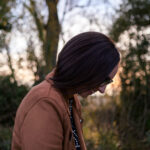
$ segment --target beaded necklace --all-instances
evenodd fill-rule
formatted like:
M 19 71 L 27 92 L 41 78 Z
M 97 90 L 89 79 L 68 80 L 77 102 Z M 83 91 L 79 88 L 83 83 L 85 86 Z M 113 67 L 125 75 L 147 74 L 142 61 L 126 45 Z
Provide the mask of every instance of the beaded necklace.
M 72 127 L 72 131 L 75 143 L 76 150 L 80 150 L 80 146 L 79 139 L 78 137 L 76 128 L 73 116 L 73 112 L 72 108 L 73 100 L 75 99 L 71 98 L 69 100 L 69 109 L 71 116 L 70 114 L 70 119 Z

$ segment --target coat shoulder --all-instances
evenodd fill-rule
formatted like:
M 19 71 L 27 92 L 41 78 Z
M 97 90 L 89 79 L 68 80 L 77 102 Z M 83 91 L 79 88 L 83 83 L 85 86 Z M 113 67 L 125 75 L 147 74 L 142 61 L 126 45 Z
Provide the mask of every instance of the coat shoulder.
M 66 113 L 64 104 L 63 100 L 64 100 L 58 91 L 55 90 L 50 83 L 45 80 L 44 81 L 37 85 L 31 88 L 31 89 L 24 98 L 19 106 L 17 110 L 15 121 L 15 123 L 20 129 L 25 119 L 28 114 L 32 109 L 35 106 L 40 102 L 40 104 L 43 100 L 43 103 L 47 103 L 47 107 L 48 105 L 52 105 L 55 110 L 59 112 L 63 112 L 61 114 L 62 118 L 65 113 Z

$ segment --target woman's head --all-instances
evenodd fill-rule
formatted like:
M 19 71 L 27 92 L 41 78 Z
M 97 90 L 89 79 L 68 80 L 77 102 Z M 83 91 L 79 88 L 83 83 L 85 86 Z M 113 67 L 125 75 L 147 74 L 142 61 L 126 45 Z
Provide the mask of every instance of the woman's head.
M 70 89 L 79 89 L 79 87 L 83 87 L 88 90 L 98 86 L 99 85 L 106 79 L 115 67 L 119 62 L 120 60 L 120 56 L 118 51 L 113 43 L 108 37 L 101 33 L 97 32 L 86 32 L 79 34 L 74 37 L 67 42 L 59 54 L 55 72 L 53 79 L 54 83 L 54 86 L 62 91 L 66 91 Z M 80 91 L 75 91 L 78 92 Z
M 102 92 L 100 93 L 104 93 L 106 88 L 109 83 L 113 82 L 113 79 L 116 74 L 118 70 L 119 64 L 117 64 L 109 74 L 105 80 L 100 84 L 96 86 L 95 87 L 88 90 L 82 89 L 84 90 L 80 89 L 78 93 L 79 94 L 83 97 L 87 97 L 87 96 L 92 94 L 96 92 L 97 91 Z

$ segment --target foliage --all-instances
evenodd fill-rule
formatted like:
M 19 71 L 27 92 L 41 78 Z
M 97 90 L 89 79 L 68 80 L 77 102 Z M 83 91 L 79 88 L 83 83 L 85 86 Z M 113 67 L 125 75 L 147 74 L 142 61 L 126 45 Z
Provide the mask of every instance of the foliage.
M 17 85 L 17 84 L 13 79 L 11 76 L 0 76 L 0 109 L 0 117 L 1 115 L 0 121 L 0 125 L 7 127 L 9 127 L 13 126 L 14 122 L 14 118 L 15 118 L 16 111 L 22 99 L 25 95 L 27 93 L 28 89 L 26 86 L 22 85 Z
M 0 127 L 0 150 L 10 150 L 11 143 L 11 139 L 12 133 L 11 135 L 12 131 L 10 128 L 8 128 Z
M 83 130 L 85 138 L 86 143 L 88 150 L 122 150 L 120 149 L 119 148 L 120 142 L 118 138 L 117 126 L 116 125 L 115 116 L 117 115 L 117 111 L 118 103 L 117 105 L 116 101 L 112 101 L 112 99 L 109 95 L 109 97 L 103 96 L 105 97 L 95 97 L 97 98 L 92 97 L 89 99 L 87 99 L 85 100 L 87 104 L 85 105 L 83 105 L 83 113 L 84 123 Z M 105 104 L 99 102 L 103 101 L 104 98 Z
M 9 31 L 11 30 L 11 24 L 9 22 L 10 16 L 11 18 L 10 12 L 11 6 L 14 1 L 15 0 L 1 0 L 0 3 L 0 30 Z
M 144 27 L 148 27 L 150 23 L 149 19 L 150 9 L 150 0 L 126 0 L 120 5 L 120 9 L 116 12 L 120 15 L 119 16 L 114 22 L 111 29 L 110 34 L 113 39 L 113 40 L 118 41 L 119 37 L 124 31 L 129 29 L 130 27 L 135 26 L 139 29 L 143 28 Z
M 11 140 L 12 133 L 12 129 L 14 124 L 14 120 L 17 109 L 22 99 L 25 95 L 27 93 L 28 89 L 25 85 L 18 85 L 11 76 L 0 76 L 0 117 L 0 149 L 5 150 L 10 150 Z
M 150 53 L 149 50 L 150 42 L 148 38 L 147 39 L 147 34 L 146 29 L 150 27 L 150 21 L 149 17 L 150 11 L 150 0 L 126 0 L 124 4 L 120 7 L 120 15 L 118 19 L 114 23 L 112 29 L 110 33 L 112 35 L 113 39 L 121 43 L 121 35 L 126 34 L 126 38 L 129 38 L 131 40 L 127 41 L 125 46 L 127 50 L 122 50 L 122 60 L 121 62 L 122 70 L 120 74 L 121 82 L 121 87 L 122 89 L 120 95 L 121 104 L 119 112 L 119 117 L 117 118 L 117 122 L 119 135 L 121 142 L 121 146 L 124 150 L 128 149 L 145 150 L 150 148 L 149 138 L 150 122 L 150 112 L 149 114 L 150 106 L 150 87 L 149 89 L 150 81 L 150 62 L 148 57 Z
M 16 0 L 1 0 L 0 3 L 0 32 L 1 30 L 0 35 L 0 51 L 1 53 L 1 49 L 4 47 L 5 43 L 5 40 L 6 32 L 10 32 L 10 31 L 12 27 L 11 22 L 10 24 L 9 20 L 12 16 L 10 12 L 11 6 L 14 2 Z

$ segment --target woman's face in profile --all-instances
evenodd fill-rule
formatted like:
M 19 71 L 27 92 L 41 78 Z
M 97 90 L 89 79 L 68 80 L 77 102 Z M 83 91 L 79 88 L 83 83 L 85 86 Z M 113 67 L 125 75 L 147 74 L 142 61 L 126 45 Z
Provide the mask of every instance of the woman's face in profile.
M 84 92 L 80 93 L 78 93 L 79 95 L 85 98 L 90 95 L 96 92 L 97 91 L 101 92 L 99 93 L 104 93 L 107 86 L 108 85 L 101 86 L 100 84 L 99 87 L 93 88 L 95 89 L 88 90 Z M 117 64 L 109 75 L 109 78 L 112 79 L 113 79 L 116 74 L 117 73 L 119 64 Z

